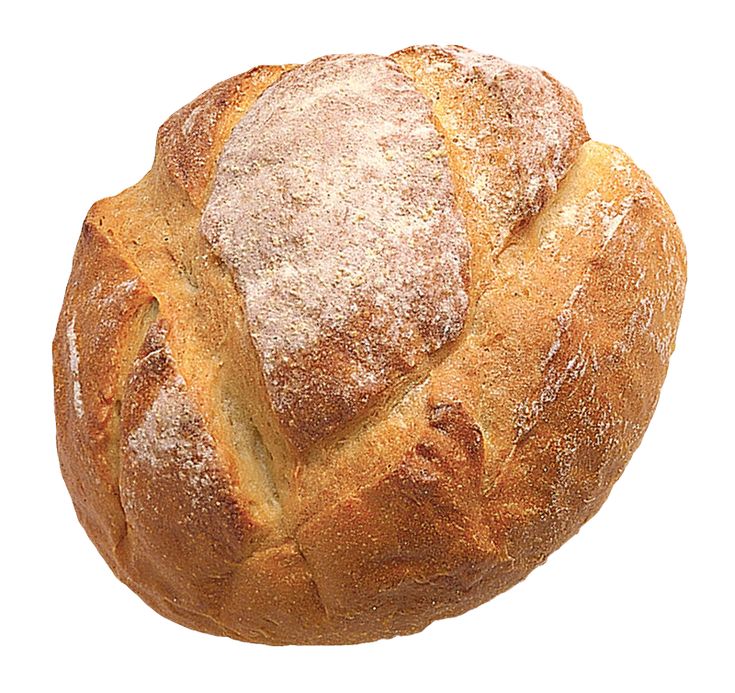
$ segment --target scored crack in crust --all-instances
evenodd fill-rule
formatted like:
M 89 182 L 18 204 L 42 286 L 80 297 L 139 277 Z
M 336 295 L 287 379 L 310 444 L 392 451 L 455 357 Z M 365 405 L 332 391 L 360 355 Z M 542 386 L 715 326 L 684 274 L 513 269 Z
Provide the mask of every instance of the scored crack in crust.
M 262 67 L 222 82 L 176 113 L 160 128 L 154 168 L 138 185 L 93 206 L 84 225 L 54 344 L 58 444 L 62 470 L 81 522 L 115 573 L 163 615 L 198 630 L 264 643 L 343 643 L 409 633 L 484 602 L 524 577 L 596 512 L 634 450 L 650 420 L 674 343 L 685 283 L 685 254 L 675 219 L 649 179 L 617 148 L 589 141 L 577 99 L 548 74 L 456 47 L 408 48 L 391 56 L 327 56 L 301 67 Z

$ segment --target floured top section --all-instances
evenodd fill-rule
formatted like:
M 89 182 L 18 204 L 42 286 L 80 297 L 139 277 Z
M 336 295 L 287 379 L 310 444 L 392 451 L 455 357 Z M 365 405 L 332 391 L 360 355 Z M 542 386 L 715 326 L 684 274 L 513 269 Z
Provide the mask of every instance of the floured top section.
M 576 158 L 579 148 L 588 138 L 580 105 L 571 91 L 540 69 L 512 64 L 498 58 L 480 54 L 462 47 L 419 46 L 400 51 L 393 56 L 425 95 L 434 102 L 437 117 L 450 139 L 450 158 L 463 183 L 475 212 L 467 216 L 477 228 L 473 229 L 480 251 L 486 249 L 498 252 L 506 246 L 512 233 L 539 212 L 544 203 L 554 194 L 560 181 Z
M 313 442 L 355 416 L 394 380 L 414 368 L 422 357 L 457 337 L 466 316 L 469 244 L 455 205 L 443 140 L 433 125 L 430 106 L 392 61 L 379 56 L 325 57 L 289 72 L 268 89 L 234 128 L 220 158 L 211 196 L 202 215 L 201 231 L 232 270 L 239 290 L 244 294 L 252 337 L 262 360 L 266 384 L 275 410 L 297 444 Z
M 496 57 L 483 55 L 462 47 L 452 47 L 446 49 L 467 73 L 481 75 L 492 95 L 503 108 L 502 116 L 491 120 L 497 147 L 507 146 L 511 153 L 498 162 L 506 166 L 509 172 L 516 176 L 517 183 L 511 195 L 498 195 L 494 180 L 488 178 L 476 180 L 472 191 L 476 198 L 492 207 L 513 225 L 531 214 L 536 214 L 551 193 L 556 191 L 559 182 L 576 156 L 578 148 L 587 138 L 579 104 L 571 92 L 547 74 L 536 68 L 514 65 Z

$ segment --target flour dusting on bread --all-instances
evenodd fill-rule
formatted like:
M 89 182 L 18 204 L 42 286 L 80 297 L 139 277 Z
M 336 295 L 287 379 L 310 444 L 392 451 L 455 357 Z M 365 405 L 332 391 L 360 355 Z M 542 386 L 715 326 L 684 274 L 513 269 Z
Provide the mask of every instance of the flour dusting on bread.
M 69 367 L 72 377 L 73 401 L 74 407 L 77 417 L 81 418 L 84 414 L 84 409 L 81 391 L 81 385 L 79 373 L 79 353 L 77 345 L 77 339 L 75 327 L 76 315 L 73 315 L 67 326 L 66 334 L 69 353 Z
M 554 192 L 571 162 L 569 155 L 586 135 L 581 118 L 581 108 L 569 90 L 561 86 L 552 78 L 537 68 L 515 65 L 497 57 L 484 55 L 462 47 L 451 47 L 446 49 L 459 63 L 464 74 L 480 74 L 495 98 L 502 102 L 505 112 L 489 125 L 494 135 L 513 145 L 513 157 L 506 163 L 517 176 L 517 187 L 511 200 L 516 210 L 508 210 L 511 216 L 537 212 L 550 192 Z
M 486 249 L 497 253 L 503 249 L 514 231 L 535 215 L 555 191 L 574 160 L 580 147 L 588 138 L 580 106 L 573 93 L 541 70 L 513 64 L 496 57 L 483 55 L 462 47 L 419 46 L 401 51 L 393 56 L 425 95 L 434 102 L 437 117 L 446 132 L 452 161 L 458 175 L 460 190 L 465 189 L 465 203 L 470 210 L 467 223 L 476 244 L 482 246 L 476 253 L 482 255 Z
M 265 92 L 233 130 L 220 159 L 213 190 L 202 217 L 201 230 L 234 273 L 237 284 L 245 298 L 252 337 L 262 359 L 265 379 L 274 408 L 285 425 L 303 440 L 315 440 L 354 417 L 397 378 L 413 369 L 422 358 L 458 336 L 467 310 L 469 243 L 455 205 L 444 143 L 434 126 L 429 104 L 390 59 L 367 55 L 328 57 L 289 72 Z
M 126 448 L 129 454 L 129 464 L 133 466 L 143 464 L 159 470 L 167 466 L 171 466 L 170 472 L 174 473 L 186 484 L 193 512 L 201 503 L 208 503 L 212 497 L 212 490 L 221 483 L 220 474 L 213 466 L 214 458 L 214 442 L 200 423 L 200 419 L 187 395 L 183 378 L 179 374 L 163 384 L 138 427 L 131 432 L 126 441 Z M 196 429 L 197 435 L 191 435 Z

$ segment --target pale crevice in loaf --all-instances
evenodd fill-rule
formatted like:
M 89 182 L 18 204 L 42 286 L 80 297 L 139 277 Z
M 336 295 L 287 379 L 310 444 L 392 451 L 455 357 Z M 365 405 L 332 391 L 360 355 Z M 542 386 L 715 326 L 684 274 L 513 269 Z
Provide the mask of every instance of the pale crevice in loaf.
M 289 72 L 262 94 L 233 130 L 220 157 L 211 195 L 202 215 L 201 231 L 230 268 L 245 299 L 251 333 L 259 353 L 271 402 L 288 434 L 300 447 L 312 443 L 363 412 L 398 377 L 414 369 L 424 358 L 455 338 L 461 330 L 467 305 L 469 245 L 456 209 L 442 140 L 433 125 L 429 105 L 391 61 L 377 56 L 342 56 L 323 58 Z
M 276 477 L 273 455 L 264 443 L 262 434 L 256 424 L 240 404 L 240 398 L 236 396 L 230 396 L 224 389 L 221 396 L 223 410 L 229 421 L 233 433 L 234 445 L 239 461 L 250 460 L 259 467 L 268 492 L 264 501 L 270 506 L 274 516 L 279 517 L 283 511 L 280 485 Z

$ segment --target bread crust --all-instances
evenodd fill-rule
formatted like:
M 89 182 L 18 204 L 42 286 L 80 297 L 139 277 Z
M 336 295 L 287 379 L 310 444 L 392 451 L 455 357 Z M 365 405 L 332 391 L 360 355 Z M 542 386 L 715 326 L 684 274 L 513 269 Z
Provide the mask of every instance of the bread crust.
M 217 85 L 172 116 L 160 129 L 154 168 L 138 185 L 92 206 L 82 230 L 53 346 L 57 440 L 61 469 L 81 523 L 115 574 L 161 614 L 191 628 L 239 639 L 273 644 L 358 642 L 412 632 L 481 604 L 525 577 L 597 511 L 639 443 L 653 413 L 674 345 L 686 278 L 685 250 L 673 215 L 650 179 L 618 148 L 589 141 L 575 96 L 545 73 L 453 47 L 408 48 L 389 58 L 428 106 L 429 124 L 444 142 L 447 174 L 472 251 L 464 281 L 469 302 L 459 332 L 389 382 L 365 407 L 352 407 L 334 424 L 294 433 L 276 410 L 248 306 L 248 292 L 199 225 L 217 181 L 219 160 L 238 123 L 261 95 L 295 66 L 257 68 Z

